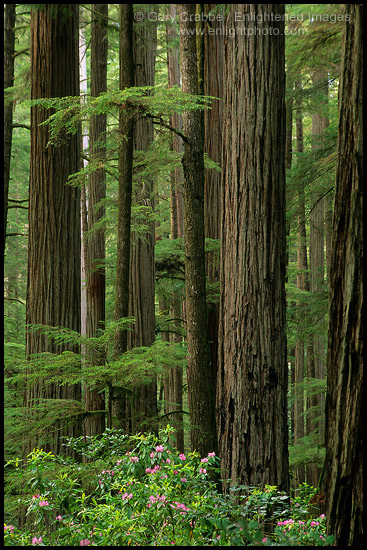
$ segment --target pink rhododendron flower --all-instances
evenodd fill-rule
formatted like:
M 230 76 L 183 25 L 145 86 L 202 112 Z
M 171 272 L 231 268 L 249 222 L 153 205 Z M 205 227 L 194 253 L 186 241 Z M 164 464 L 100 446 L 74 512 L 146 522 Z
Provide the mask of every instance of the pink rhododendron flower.
M 201 461 L 201 463 L 207 463 L 208 462 L 208 458 L 202 458 Z
M 154 449 L 158 452 L 163 452 L 164 448 L 162 445 L 159 445 Z
M 199 471 L 200 474 L 206 474 L 206 469 L 204 468 L 200 468 Z
M 182 460 L 186 460 L 186 457 L 184 453 L 180 453 L 179 456 L 180 459 Z
M 80 542 L 80 546 L 87 546 L 91 544 L 91 541 L 88 539 L 82 539 Z
M 39 502 L 39 506 L 43 507 L 45 506 L 49 506 L 49 502 L 44 500 L 43 500 Z
M 212 453 L 208 453 L 208 457 L 215 457 L 216 456 L 215 452 L 210 452 Z
M 122 496 L 123 501 L 124 500 L 127 499 L 131 499 L 133 497 L 132 493 L 128 494 L 126 491 Z
M 56 520 L 61 521 L 62 520 L 62 516 L 61 515 L 57 515 L 59 516 L 56 516 Z
M 39 545 L 42 541 L 42 537 L 37 538 L 36 535 L 32 540 L 32 545 Z
M 134 456 L 130 458 L 131 462 L 135 463 L 139 462 L 139 458 L 136 456 Z

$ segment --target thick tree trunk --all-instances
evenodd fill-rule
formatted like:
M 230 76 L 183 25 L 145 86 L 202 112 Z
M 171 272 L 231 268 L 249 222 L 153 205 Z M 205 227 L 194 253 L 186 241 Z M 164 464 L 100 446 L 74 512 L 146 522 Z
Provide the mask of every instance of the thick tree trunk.
M 86 243 L 87 255 L 87 283 L 86 287 L 87 297 L 87 337 L 97 337 L 104 328 L 105 314 L 105 267 L 97 267 L 98 261 L 105 260 L 105 235 L 103 229 L 95 230 L 88 235 Z M 101 93 L 107 91 L 107 57 L 108 51 L 107 30 L 108 4 L 93 4 L 91 35 L 91 73 L 90 82 L 91 96 L 96 97 Z M 92 173 L 89 182 L 88 227 L 89 231 L 105 216 L 105 208 L 95 206 L 106 197 L 105 170 L 102 168 Z M 105 134 L 107 126 L 107 114 L 101 114 L 92 117 L 90 121 L 90 159 L 103 159 L 105 155 Z M 91 390 L 85 387 L 85 407 L 87 411 L 103 411 L 105 407 L 105 398 L 98 388 Z M 88 415 L 85 422 L 85 434 L 92 436 L 103 432 L 105 428 L 105 413 Z M 103 364 L 104 358 L 100 352 L 93 350 L 89 350 L 87 359 L 90 364 Z
M 4 89 L 12 87 L 14 83 L 14 62 L 15 40 L 15 16 L 16 4 L 5 4 L 4 17 Z M 3 254 L 5 251 L 8 205 L 8 201 L 10 174 L 11 151 L 12 143 L 13 104 L 13 101 L 5 100 L 4 105 L 4 223 L 4 227 Z
M 184 112 L 183 121 L 183 131 L 187 139 L 184 146 L 183 166 L 184 172 L 184 220 L 185 242 L 185 265 L 187 337 L 188 353 L 188 369 L 187 374 L 189 406 L 191 426 L 191 446 L 204 456 L 209 452 L 217 450 L 213 379 L 210 368 L 205 279 L 204 218 L 204 155 L 203 148 L 202 117 L 199 111 Z M 180 24 L 180 39 L 182 88 L 185 93 L 198 94 L 198 81 L 195 24 L 195 4 L 179 4 Z
M 287 387 L 285 271 L 285 88 L 284 21 L 269 23 L 269 13 L 284 15 L 284 5 L 238 4 L 231 8 L 227 23 L 228 27 L 236 28 L 235 16 L 239 17 L 249 32 L 226 39 L 225 49 L 224 134 L 222 191 L 223 195 L 222 224 L 220 325 L 219 330 L 219 363 L 217 397 L 219 448 L 222 465 L 222 477 L 237 484 L 258 485 L 272 484 L 288 491 L 289 486 L 288 465 Z M 276 33 L 254 32 L 253 26 L 276 29 Z
M 328 378 L 326 404 L 326 455 L 325 468 L 327 532 L 335 536 L 334 545 L 341 546 L 363 546 L 363 528 L 362 521 L 363 499 L 362 405 L 363 395 L 362 314 L 362 253 L 363 249 L 362 212 L 363 175 L 362 170 L 363 147 L 362 118 L 362 4 L 347 4 L 345 13 L 351 17 L 345 25 L 339 96 L 338 160 L 337 164 L 330 279 L 327 367 Z
M 65 136 L 65 140 L 58 146 L 49 145 L 49 127 L 40 125 L 52 112 L 35 106 L 31 110 L 31 154 L 30 177 L 28 268 L 26 322 L 65 327 L 80 332 L 81 243 L 80 236 L 80 190 L 66 184 L 69 175 L 78 171 L 80 167 L 79 135 Z M 78 41 L 78 5 L 49 4 L 31 11 L 31 99 L 71 96 L 77 96 L 79 92 Z M 28 390 L 26 396 L 26 406 L 31 407 L 41 399 L 68 399 L 81 401 L 81 385 L 65 386 L 39 383 Z M 60 353 L 66 347 L 57 345 L 39 333 L 26 332 L 26 354 L 45 352 Z M 59 435 L 53 435 L 54 441 L 43 447 L 55 453 L 62 451 L 60 435 L 81 435 L 81 423 L 77 420 L 70 422 L 67 428 L 58 425 Z

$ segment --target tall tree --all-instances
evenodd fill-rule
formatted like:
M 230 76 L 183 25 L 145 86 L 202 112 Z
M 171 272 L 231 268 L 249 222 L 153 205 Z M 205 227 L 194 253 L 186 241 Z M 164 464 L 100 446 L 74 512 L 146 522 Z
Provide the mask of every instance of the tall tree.
M 133 196 L 135 205 L 140 207 L 140 214 L 137 221 L 146 226 L 146 230 L 142 236 L 135 232 L 131 233 L 130 270 L 129 315 L 135 318 L 134 326 L 128 335 L 128 348 L 153 345 L 155 338 L 155 275 L 154 252 L 155 224 L 152 215 L 154 208 L 153 182 L 149 177 L 145 177 L 139 174 L 145 167 L 142 158 L 154 140 L 154 127 L 151 119 L 141 119 L 136 122 L 134 133 L 134 146 L 139 166 L 134 172 L 134 188 Z M 155 78 L 155 62 L 157 34 L 156 24 L 148 20 L 147 14 L 154 9 L 154 5 L 146 5 L 140 12 L 146 16 L 142 20 L 135 24 L 134 41 L 135 86 L 154 86 Z M 157 383 L 154 379 L 150 384 L 141 384 L 134 389 L 134 393 L 127 403 L 127 422 L 126 429 L 131 432 L 140 429 L 148 429 L 153 430 L 156 423 L 151 419 L 157 416 Z
M 16 4 L 5 4 L 4 17 L 4 89 L 12 87 L 14 82 L 14 64 L 15 42 L 15 20 Z M 4 223 L 4 227 L 3 254 L 5 250 L 8 206 L 8 199 L 10 175 L 10 164 L 11 158 L 12 136 L 13 110 L 13 100 L 6 99 L 4 102 Z
M 49 145 L 49 126 L 39 126 L 52 114 L 52 110 L 33 105 L 31 109 L 31 150 L 29 196 L 29 236 L 26 323 L 65 327 L 80 332 L 80 298 L 81 276 L 80 263 L 81 247 L 80 224 L 80 190 L 67 184 L 68 176 L 80 169 L 80 148 L 79 135 L 64 136 L 59 146 Z M 78 31 L 78 4 L 49 4 L 31 9 L 31 99 L 79 96 Z M 41 399 L 68 399 L 81 401 L 81 385 L 63 386 L 52 384 L 45 384 L 41 381 L 29 389 L 25 396 L 27 407 L 31 407 Z M 59 354 L 66 347 L 51 342 L 39 332 L 28 331 L 26 335 L 26 355 L 47 351 Z M 80 435 L 81 427 L 79 421 L 74 421 L 65 429 L 60 429 L 60 435 Z M 60 438 L 56 437 L 49 447 L 54 452 L 59 452 L 61 448 Z
M 325 220 L 324 209 L 325 199 L 323 191 L 316 185 L 311 190 L 310 237 L 309 255 L 310 279 L 310 290 L 316 299 L 324 291 L 325 285 L 324 281 L 325 261 L 325 243 L 324 226 Z M 314 69 L 312 77 L 313 83 L 323 100 L 320 103 L 320 111 L 313 114 L 312 119 L 312 148 L 315 153 L 320 156 L 319 150 L 324 147 L 324 133 L 329 123 L 324 111 L 328 95 L 328 79 L 326 70 L 318 67 Z M 324 316 L 318 312 L 313 319 L 314 332 L 310 337 L 308 360 L 308 378 L 325 379 L 325 345 L 323 333 Z M 311 395 L 308 399 L 307 434 L 314 433 L 320 445 L 323 440 L 324 423 L 321 414 L 324 397 L 311 389 Z M 307 465 L 307 482 L 317 487 L 322 468 L 312 463 Z
M 129 312 L 129 288 L 130 266 L 132 182 L 133 170 L 133 115 L 122 105 L 119 115 L 119 131 L 120 135 L 119 154 L 118 208 L 117 249 L 115 311 L 116 320 L 127 317 Z M 133 34 L 133 6 L 129 4 L 120 4 L 119 61 L 119 88 L 123 90 L 134 86 Z M 123 391 L 110 388 L 109 406 L 111 411 L 114 402 L 114 414 L 119 424 L 124 423 L 126 414 L 125 399 L 126 395 Z M 116 332 L 114 346 L 114 355 L 116 359 L 127 350 L 127 331 L 120 327 Z
M 86 270 L 87 282 L 86 286 L 87 302 L 87 337 L 97 337 L 105 320 L 105 268 L 98 266 L 98 262 L 105 260 L 105 236 L 103 228 L 96 229 L 95 225 L 105 216 L 105 207 L 98 205 L 106 196 L 105 171 L 102 167 L 91 174 L 89 184 L 89 197 L 88 228 L 90 232 L 86 244 Z M 91 28 L 91 58 L 90 89 L 92 97 L 96 97 L 101 93 L 107 91 L 107 70 L 108 36 L 107 32 L 108 4 L 93 4 Z M 90 139 L 89 143 L 91 160 L 97 160 L 102 161 L 105 156 L 105 148 L 107 121 L 107 115 L 103 113 L 90 118 Z M 85 407 L 87 411 L 100 411 L 105 409 L 105 399 L 99 388 L 92 390 L 85 388 Z M 85 422 L 85 435 L 95 435 L 104 431 L 105 425 L 105 417 L 104 413 L 88 415 Z M 104 357 L 92 350 L 88 356 L 89 363 L 100 364 Z
M 217 98 L 212 101 L 211 109 L 204 110 L 204 150 L 210 159 L 219 164 L 221 163 L 222 147 L 223 74 L 224 62 L 224 29 L 222 17 L 216 17 L 210 26 L 210 34 L 208 23 L 205 28 L 203 47 L 203 91 L 205 95 Z M 219 251 L 214 251 L 207 254 L 206 263 L 206 270 L 208 282 L 213 286 L 213 295 L 208 305 L 208 324 L 210 344 L 210 355 L 215 387 L 216 385 L 218 348 L 219 304 L 216 298 L 217 290 L 219 283 Z M 221 173 L 217 169 L 205 170 L 204 206 L 205 238 L 220 239 L 221 184 Z M 204 4 L 204 13 L 207 17 L 210 12 L 216 8 L 216 4 Z
M 285 74 L 284 41 L 284 4 L 237 4 L 230 9 L 227 26 L 235 30 L 239 16 L 246 31 L 225 40 L 224 141 L 223 153 L 221 282 L 217 399 L 219 451 L 222 463 L 222 477 L 235 483 L 276 485 L 285 491 L 289 488 L 288 465 L 287 386 L 287 367 L 285 321 L 285 148 Z
M 191 424 L 191 446 L 203 455 L 217 449 L 213 378 L 210 367 L 206 298 L 205 272 L 204 223 L 204 161 L 202 119 L 200 111 L 191 111 L 183 113 L 183 129 L 186 140 L 184 144 L 183 166 L 184 174 L 184 216 L 185 252 L 186 319 L 188 358 L 188 367 L 187 374 L 190 418 Z M 198 94 L 198 78 L 194 4 L 179 4 L 180 24 L 180 41 L 182 88 L 185 93 Z
M 176 429 L 175 438 L 176 447 L 180 450 L 184 451 L 183 409 L 183 370 L 181 366 L 176 365 L 169 371 L 165 386 L 166 412 L 175 412 L 170 418 L 171 425 Z M 177 13 L 176 4 L 170 4 L 168 12 L 170 16 L 166 26 L 167 46 L 168 86 L 180 86 L 179 51 L 177 28 L 175 21 Z M 176 166 L 170 175 L 171 226 L 171 239 L 183 238 L 183 220 L 182 191 L 183 171 L 182 166 Z M 182 326 L 183 306 L 180 291 L 173 291 L 171 298 L 171 309 L 170 313 L 173 320 L 173 327 L 178 330 L 170 333 L 170 340 L 174 343 L 182 342 L 182 337 L 179 333 Z M 183 152 L 183 145 L 181 137 L 174 133 L 172 137 L 172 150 L 179 154 Z M 171 118 L 171 125 L 182 132 L 182 114 L 174 113 Z
M 304 310 L 299 302 L 298 324 L 301 335 L 296 339 L 295 350 L 295 385 L 294 426 L 294 444 L 297 445 L 304 436 L 304 390 L 300 388 L 305 376 L 305 344 L 302 333 L 304 328 Z M 309 292 L 310 288 L 307 272 L 308 268 L 306 230 L 305 203 L 305 192 L 301 184 L 298 189 L 297 204 L 297 287 L 302 290 Z M 296 131 L 297 153 L 304 153 L 303 122 L 300 98 L 300 93 L 302 89 L 302 84 L 299 78 L 295 81 L 296 99 Z M 295 476 L 295 486 L 297 487 L 305 481 L 305 470 L 304 465 L 300 464 L 296 469 Z
M 362 164 L 363 155 L 362 112 L 362 61 L 363 57 L 362 34 L 362 4 L 346 4 L 344 37 L 339 96 L 338 159 L 337 163 L 330 278 L 327 366 L 326 427 L 326 445 L 325 478 L 327 482 L 326 500 L 327 532 L 335 535 L 335 546 L 363 546 L 363 527 L 362 522 L 363 496 L 362 406 L 363 392 L 362 317 L 362 255 L 363 251 L 362 216 L 363 177 Z

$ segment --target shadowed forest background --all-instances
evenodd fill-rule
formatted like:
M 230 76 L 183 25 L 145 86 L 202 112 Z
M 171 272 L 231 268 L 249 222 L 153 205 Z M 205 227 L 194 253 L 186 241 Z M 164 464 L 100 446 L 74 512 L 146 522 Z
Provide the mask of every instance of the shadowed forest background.
M 4 4 L 4 242 L 5 456 L 5 545 L 363 545 L 362 516 L 362 4 L 141 4 Z M 160 468 L 167 469 L 164 493 Z M 181 471 L 180 490 L 174 480 Z

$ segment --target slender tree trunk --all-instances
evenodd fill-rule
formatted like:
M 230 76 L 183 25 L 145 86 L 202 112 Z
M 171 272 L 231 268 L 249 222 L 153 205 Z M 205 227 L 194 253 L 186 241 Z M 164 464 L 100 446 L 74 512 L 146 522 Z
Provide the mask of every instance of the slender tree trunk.
M 98 262 L 105 260 L 105 234 L 103 228 L 95 230 L 94 225 L 100 221 L 105 215 L 105 208 L 96 205 L 106 197 L 105 170 L 102 168 L 92 173 L 89 182 L 88 227 L 89 231 L 94 230 L 88 235 L 86 244 L 87 252 L 87 337 L 97 337 L 104 328 L 105 314 L 105 268 L 97 266 Z M 108 4 L 93 4 L 91 32 L 91 73 L 90 82 L 91 96 L 96 97 L 101 93 L 107 91 L 107 65 L 108 43 L 107 30 Z M 92 117 L 90 121 L 90 160 L 99 159 L 103 162 L 105 155 L 105 134 L 107 126 L 107 114 L 100 114 Z M 87 411 L 103 411 L 105 407 L 104 393 L 98 388 L 91 390 L 85 387 L 85 407 Z M 85 433 L 92 436 L 103 432 L 105 428 L 105 413 L 88 415 L 85 422 Z M 103 364 L 105 358 L 99 350 L 89 350 L 87 359 L 90 364 Z
M 5 4 L 4 13 L 4 89 L 12 87 L 14 83 L 14 62 L 15 40 L 15 16 L 16 4 Z M 13 108 L 13 101 L 5 100 L 4 103 L 4 229 L 3 254 L 5 251 L 8 205 L 8 201 L 10 173 L 12 138 Z
M 154 220 L 148 221 L 154 209 L 153 182 L 145 177 L 140 177 L 137 169 L 135 173 L 136 190 L 134 194 L 134 203 L 142 207 L 146 206 L 146 214 L 142 214 L 138 221 L 146 225 L 147 230 L 142 237 L 135 233 L 131 233 L 129 315 L 135 318 L 134 328 L 128 333 L 128 348 L 151 346 L 155 339 L 155 282 L 154 241 L 155 233 Z M 135 86 L 153 86 L 155 82 L 156 26 L 147 20 L 147 13 L 153 10 L 154 5 L 145 5 L 141 12 L 145 15 L 145 19 L 135 25 L 134 42 Z M 130 432 L 141 431 L 157 431 L 157 383 L 155 379 L 149 384 L 141 384 L 134 389 L 134 395 L 127 406 L 127 424 L 126 429 Z M 134 136 L 134 145 L 136 154 L 146 151 L 154 140 L 154 128 L 151 120 L 139 120 L 136 125 Z
M 296 386 L 303 382 L 305 374 L 305 343 L 302 334 L 304 327 L 304 307 L 303 303 L 299 302 L 299 308 L 298 323 L 301 336 L 297 338 L 295 346 L 295 384 L 294 429 L 294 444 L 297 445 L 304 436 L 304 390 Z M 304 190 L 301 183 L 298 190 L 297 207 L 297 287 L 304 291 L 310 291 L 307 273 L 308 268 L 306 231 L 305 204 Z M 304 149 L 302 112 L 300 108 L 300 101 L 297 97 L 296 122 L 296 131 L 297 153 L 303 153 Z M 301 464 L 296 468 L 295 477 L 295 488 L 305 481 L 305 467 Z M 295 84 L 295 91 L 300 92 L 302 88 L 302 83 L 298 80 Z
M 325 250 L 325 243 L 324 224 L 325 220 L 324 211 L 325 198 L 323 196 L 323 191 L 311 189 L 310 236 L 310 290 L 315 300 L 324 290 Z M 324 321 L 324 315 L 320 320 L 320 313 L 314 317 L 313 323 L 315 331 L 312 336 L 311 348 L 312 352 L 308 358 L 308 378 L 324 379 L 325 375 L 325 343 L 322 333 Z M 314 394 L 308 400 L 310 408 L 314 408 L 314 412 L 308 411 L 308 434 L 316 434 L 315 444 L 321 444 L 324 437 L 324 421 L 321 417 L 324 406 L 324 397 L 320 394 Z M 313 148 L 315 152 L 323 146 L 324 131 L 328 125 L 328 120 L 323 113 L 315 113 L 312 117 L 312 126 Z M 313 72 L 313 83 L 325 93 L 326 101 L 328 92 L 327 73 L 322 69 Z M 322 469 L 315 464 L 309 464 L 307 467 L 308 473 L 307 481 L 312 485 L 317 486 Z
M 127 317 L 129 312 L 129 286 L 130 268 L 131 216 L 133 164 L 133 121 L 131 113 L 122 108 L 119 117 L 120 144 L 119 149 L 119 171 L 117 249 L 116 278 L 115 313 L 116 320 Z M 120 4 L 120 90 L 134 86 L 133 35 L 133 6 L 129 4 Z M 126 418 L 126 395 L 124 389 L 111 387 L 109 394 L 109 407 L 113 412 L 117 425 L 124 426 Z M 114 356 L 117 360 L 127 350 L 127 331 L 120 327 L 115 334 Z
M 27 325 L 36 323 L 69 328 L 80 333 L 80 297 L 81 277 L 80 258 L 81 252 L 80 229 L 80 190 L 66 184 L 69 175 L 80 169 L 79 135 L 68 135 L 59 146 L 49 145 L 49 127 L 39 125 L 51 115 L 51 110 L 45 110 L 35 105 L 31 109 L 31 154 L 30 177 L 28 267 L 26 318 Z M 79 95 L 78 34 L 78 5 L 47 4 L 43 8 L 31 10 L 31 99 L 71 96 Z M 81 401 L 81 385 L 63 386 L 39 382 L 28 390 L 25 396 L 26 407 L 32 407 L 42 399 L 66 399 Z M 59 353 L 67 347 L 57 345 L 38 332 L 26 332 L 26 355 L 45 351 Z M 81 421 L 70 421 L 68 427 L 58 424 L 59 435 L 79 436 L 81 432 Z M 60 437 L 53 435 L 53 441 L 43 447 L 57 454 L 62 450 Z
M 328 378 L 326 404 L 326 449 L 325 472 L 327 532 L 335 536 L 334 546 L 363 546 L 363 461 L 362 438 L 363 376 L 362 334 L 362 305 L 363 301 L 362 278 L 363 271 L 362 254 L 363 249 L 362 212 L 363 174 L 362 170 L 363 148 L 362 112 L 363 108 L 362 89 L 362 4 L 349 4 L 344 6 L 351 19 L 345 23 L 339 98 L 338 160 L 337 164 L 330 279 L 327 367 Z
M 175 442 L 177 449 L 184 452 L 184 444 L 183 415 L 182 411 L 183 407 L 183 370 L 181 366 L 175 366 L 170 370 L 168 385 L 170 388 L 167 394 L 172 404 L 167 412 L 180 411 L 170 416 L 170 424 L 176 429 Z M 180 195 L 182 199 L 181 189 L 183 178 L 183 171 L 182 166 L 178 166 L 171 173 L 171 240 L 179 238 L 180 216 L 182 219 L 183 209 L 179 207 Z M 177 36 L 176 25 L 171 23 L 166 26 L 168 53 L 167 57 L 168 67 L 168 83 L 169 87 L 176 85 L 180 87 L 179 50 L 176 44 L 177 40 Z M 171 307 L 171 317 L 176 320 L 173 323 L 173 328 L 179 330 L 182 326 L 182 322 L 178 320 L 183 317 L 183 307 L 180 292 L 173 292 Z M 183 150 L 182 140 L 177 134 L 173 134 L 172 139 L 172 149 L 177 153 L 181 154 Z M 178 113 L 174 113 L 171 119 L 171 125 L 182 132 L 182 115 Z M 176 15 L 176 5 L 170 3 L 169 7 L 170 21 L 175 21 Z M 171 342 L 176 343 L 182 341 L 182 337 L 176 334 L 172 334 L 170 338 Z
M 260 485 L 271 484 L 285 490 L 289 490 L 288 461 L 287 384 L 285 269 L 286 244 L 285 239 L 285 74 L 284 41 L 284 5 L 236 4 L 231 8 L 227 23 L 228 27 L 236 28 L 235 16 L 240 17 L 248 32 L 225 40 L 224 142 L 222 191 L 223 195 L 221 269 L 220 273 L 221 287 L 219 338 L 219 363 L 217 397 L 219 448 L 222 466 L 222 477 L 237 484 Z M 269 29 L 269 17 L 271 13 L 279 15 L 282 21 L 271 23 L 277 33 L 254 32 L 254 26 Z
M 188 359 L 188 369 L 187 373 L 189 405 L 191 428 L 191 447 L 204 456 L 209 452 L 217 450 L 213 379 L 210 368 L 205 279 L 204 218 L 204 168 L 203 137 L 201 119 L 201 113 L 197 111 L 184 112 L 183 121 L 183 130 L 187 140 L 184 147 L 183 165 L 184 173 L 184 213 L 186 304 Z M 179 4 L 180 24 L 180 39 L 182 88 L 185 93 L 198 94 L 198 81 L 195 24 L 195 4 Z
M 204 36 L 204 50 L 203 55 L 204 59 L 203 74 L 204 94 L 220 99 L 213 100 L 211 108 L 204 111 L 204 150 L 210 159 L 217 163 L 221 163 L 222 148 L 223 104 L 224 33 L 223 21 L 215 19 L 210 27 L 211 35 L 206 24 Z M 216 387 L 218 355 L 219 298 L 214 297 L 218 293 L 219 281 L 219 251 L 207 253 L 206 258 L 206 266 L 207 280 L 213 287 L 212 297 L 209 294 L 208 315 L 208 322 L 211 364 L 215 388 Z M 205 237 L 213 239 L 220 239 L 221 189 L 221 172 L 212 169 L 205 171 L 204 205 Z M 204 4 L 204 12 L 207 16 L 211 10 L 215 8 L 216 4 Z

